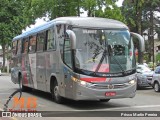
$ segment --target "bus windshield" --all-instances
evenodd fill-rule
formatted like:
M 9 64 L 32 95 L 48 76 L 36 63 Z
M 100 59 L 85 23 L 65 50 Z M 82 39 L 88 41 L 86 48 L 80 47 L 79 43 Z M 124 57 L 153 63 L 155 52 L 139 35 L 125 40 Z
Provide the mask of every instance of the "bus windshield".
M 76 38 L 76 49 L 74 53 L 75 53 L 75 67 L 80 70 L 84 70 L 92 72 L 101 73 L 117 73 L 126 71 L 134 69 L 136 69 L 135 57 L 134 52 L 134 46 L 130 36 L 130 34 L 128 30 L 112 30 L 92 29 L 88 29 L 74 28 L 73 31 L 75 32 Z

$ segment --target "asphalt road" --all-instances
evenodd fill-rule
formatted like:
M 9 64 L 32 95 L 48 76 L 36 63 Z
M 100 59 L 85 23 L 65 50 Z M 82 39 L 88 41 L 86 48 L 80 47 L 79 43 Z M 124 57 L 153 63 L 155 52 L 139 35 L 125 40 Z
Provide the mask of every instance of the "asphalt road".
M 150 86 L 150 88 L 140 89 L 142 90 L 137 90 L 137 93 L 135 97 L 133 98 L 117 99 L 113 99 L 108 102 L 108 103 L 96 101 L 77 101 L 67 100 L 65 104 L 58 104 L 52 101 L 50 94 L 43 92 L 34 90 L 34 91 L 27 92 L 23 92 L 22 95 L 22 97 L 28 98 L 29 97 L 36 97 L 37 99 L 37 105 L 36 110 L 39 111 L 72 111 L 70 112 L 77 111 L 94 111 L 94 114 L 96 114 L 95 110 L 96 111 L 142 111 L 160 111 L 160 93 L 156 93 Z M 2 75 L 1 77 L 0 75 L 0 109 L 1 111 L 4 107 L 4 103 L 5 104 L 11 94 L 18 89 L 18 85 L 15 84 L 11 82 L 10 76 L 6 75 Z M 9 109 L 13 108 L 13 100 L 11 100 L 8 106 Z M 112 117 L 110 119 L 112 120 L 117 119 Z M 148 116 L 145 120 L 150 120 Z M 58 120 L 62 118 L 57 117 L 59 118 L 54 118 Z M 98 119 L 103 120 L 104 119 L 103 117 L 100 119 L 99 117 Z M 87 120 L 90 119 L 94 119 L 92 118 L 86 118 Z M 19 93 L 15 96 L 19 97 Z M 92 114 L 92 112 L 87 114 L 90 116 L 89 114 Z M 156 119 L 155 117 L 152 119 Z M 65 118 L 68 119 L 70 118 Z M 76 118 L 79 119 L 81 118 Z

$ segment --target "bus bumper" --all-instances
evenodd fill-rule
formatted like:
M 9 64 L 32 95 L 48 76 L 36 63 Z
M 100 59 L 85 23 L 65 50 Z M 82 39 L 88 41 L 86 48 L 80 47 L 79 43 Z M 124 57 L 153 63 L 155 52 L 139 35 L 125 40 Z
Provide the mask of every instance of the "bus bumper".
M 127 87 L 118 89 L 96 89 L 88 88 L 83 86 L 77 85 L 77 89 L 74 96 L 75 96 L 74 100 L 94 100 L 109 99 L 124 98 L 133 98 L 135 96 L 136 92 L 136 84 L 132 85 L 131 85 Z M 108 95 L 108 93 L 116 93 L 114 94 Z

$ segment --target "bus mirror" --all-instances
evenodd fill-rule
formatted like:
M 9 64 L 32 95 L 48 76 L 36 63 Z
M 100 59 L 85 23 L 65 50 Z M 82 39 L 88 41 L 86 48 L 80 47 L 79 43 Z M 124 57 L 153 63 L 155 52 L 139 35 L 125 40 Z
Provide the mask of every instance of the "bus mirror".
M 76 49 L 76 37 L 75 33 L 71 30 L 66 30 L 67 35 L 71 42 L 71 49 Z
M 146 51 L 145 50 L 145 47 L 144 38 L 140 35 L 136 33 L 131 32 L 131 35 L 136 38 L 138 39 L 140 47 L 139 51 L 142 52 Z

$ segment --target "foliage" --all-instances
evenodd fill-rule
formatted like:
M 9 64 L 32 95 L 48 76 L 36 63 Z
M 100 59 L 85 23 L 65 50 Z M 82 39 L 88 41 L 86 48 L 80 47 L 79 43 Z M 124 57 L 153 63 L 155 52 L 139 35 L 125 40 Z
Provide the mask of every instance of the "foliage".
M 79 16 L 82 10 L 85 11 L 87 11 L 87 15 L 90 17 L 92 16 L 110 18 L 119 20 L 123 22 L 125 22 L 125 20 L 122 14 L 121 13 L 121 9 L 114 3 L 118 0 L 75 0 L 54 0 L 32 0 L 31 4 L 33 9 L 34 15 L 34 16 L 38 17 L 42 17 L 47 16 L 51 19 L 53 19 L 57 17 L 70 16 Z
M 150 18 L 150 11 L 156 11 L 160 12 L 160 1 L 158 0 L 151 0 L 153 1 L 149 0 L 124 0 L 122 9 L 122 13 L 123 13 L 127 22 L 127 23 L 129 26 L 132 32 L 133 31 L 141 34 L 146 28 L 150 27 L 150 23 L 151 24 L 149 20 Z
M 0 35 L 0 45 L 2 46 L 3 54 L 3 68 L 5 64 L 5 51 L 8 46 L 11 46 L 11 41 L 13 37 L 21 33 L 22 29 L 23 29 L 28 25 L 33 22 L 34 18 L 32 15 L 31 9 L 29 9 L 30 4 L 30 0 L 26 1 L 27 0 L 1 0 L 0 3 L 0 30 L 1 28 Z
M 151 56 L 153 56 L 153 45 L 154 37 L 153 39 L 154 29 L 159 35 L 159 29 L 153 22 L 156 17 L 154 14 L 155 11 L 160 12 L 160 0 L 128 0 L 124 0 L 122 10 L 123 15 L 124 13 L 125 19 L 131 31 L 138 33 L 142 35 L 143 35 L 144 31 L 147 30 L 148 30 L 148 33 L 145 35 L 148 35 L 148 39 L 147 43 L 146 52 L 148 52 L 148 57 L 150 62 L 151 60 Z
M 0 30 L 1 28 L 0 35 L 0 45 L 2 45 L 4 56 L 2 57 L 5 57 L 5 51 L 6 47 L 9 47 L 7 45 L 11 46 L 11 39 L 15 36 L 21 33 L 22 29 L 34 22 L 36 18 L 47 16 L 49 19 L 53 19 L 57 17 L 68 16 L 79 16 L 82 10 L 88 11 L 87 12 L 87 16 L 92 16 L 108 18 L 114 19 L 127 23 L 131 31 L 140 33 L 140 34 L 147 28 L 151 26 L 150 19 L 150 12 L 152 11 L 156 11 L 160 12 L 160 0 L 124 0 L 123 5 L 121 8 L 116 5 L 117 0 L 1 0 L 0 3 Z M 154 25 L 156 32 L 157 30 L 160 35 L 159 29 L 155 26 Z
M 78 9 L 81 2 L 80 0 L 57 0 L 59 1 L 55 0 L 31 0 L 31 4 L 33 11 L 33 13 L 36 18 L 41 17 L 47 16 L 48 17 L 51 19 L 53 19 L 57 17 L 68 16 L 78 16 L 79 9 Z
M 143 61 L 149 62 L 148 54 L 144 54 L 143 59 L 145 60 Z
M 148 65 L 149 68 L 153 69 L 153 62 L 149 62 Z M 156 63 L 154 63 L 154 70 L 156 66 Z
M 156 56 L 156 63 L 160 63 L 160 54 L 159 52 Z

